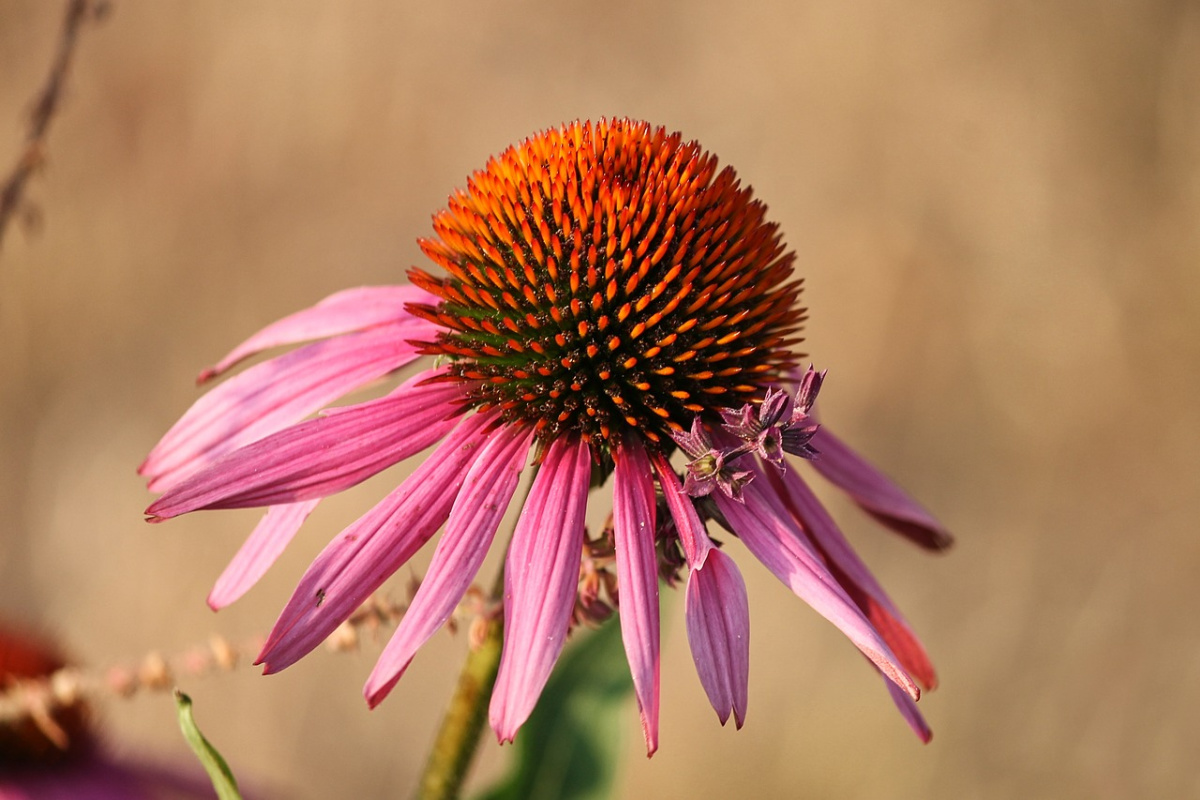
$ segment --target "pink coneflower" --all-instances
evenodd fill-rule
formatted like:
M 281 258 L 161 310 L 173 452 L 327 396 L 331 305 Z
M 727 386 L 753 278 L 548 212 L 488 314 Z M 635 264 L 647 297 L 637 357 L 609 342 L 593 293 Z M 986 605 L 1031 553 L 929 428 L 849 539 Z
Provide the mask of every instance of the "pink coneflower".
M 709 538 L 706 519 L 724 525 L 779 579 L 845 633 L 884 677 L 902 713 L 924 739 L 930 734 L 912 702 L 936 680 L 925 651 L 783 453 L 811 459 L 815 468 L 885 524 L 930 548 L 946 547 L 950 537 L 929 514 L 809 416 L 822 374 L 797 371 L 800 281 L 792 279 L 793 257 L 751 191 L 696 144 L 643 122 L 574 123 L 535 136 L 491 160 L 434 218 L 434 238 L 420 241 L 424 253 L 448 275 L 410 269 L 411 285 L 345 291 L 265 328 L 200 376 L 205 381 L 267 347 L 316 341 L 246 370 L 201 398 L 155 447 L 140 470 L 163 496 L 146 511 L 153 521 L 210 508 L 269 508 L 208 599 L 215 609 L 234 601 L 263 574 L 319 501 L 435 444 L 411 477 L 333 540 L 311 565 L 284 609 L 259 659 L 269 674 L 291 665 L 320 643 L 443 526 L 442 534 L 420 588 L 364 688 L 372 707 L 387 695 L 423 643 L 445 624 L 472 583 L 528 463 L 537 467 L 509 546 L 504 575 L 504 644 L 489 720 L 501 741 L 511 740 L 530 713 L 565 642 L 576 599 L 589 491 L 610 479 L 620 622 L 649 752 L 657 748 L 659 704 L 659 555 L 673 549 L 688 568 L 685 618 L 699 677 L 721 721 L 745 719 L 750 615 L 738 566 Z M 339 397 L 424 356 L 437 360 L 382 398 L 314 413 Z

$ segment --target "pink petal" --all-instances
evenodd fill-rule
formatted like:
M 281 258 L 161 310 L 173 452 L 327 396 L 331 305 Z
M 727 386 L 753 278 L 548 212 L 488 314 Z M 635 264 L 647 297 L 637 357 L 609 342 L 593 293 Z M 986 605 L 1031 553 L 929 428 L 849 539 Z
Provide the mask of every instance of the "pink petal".
M 591 455 L 587 443 L 557 438 L 549 447 L 533 483 L 514 532 L 506 562 L 504 611 L 505 633 L 501 661 L 489 711 L 490 724 L 501 742 L 512 741 L 521 725 L 528 718 L 564 644 L 577 589 L 584 534 L 584 517 L 591 472 Z
M 823 554 L 832 573 L 892 649 L 906 670 L 926 689 L 933 689 L 937 683 L 936 673 L 927 654 L 908 624 L 866 566 L 857 555 L 833 520 L 810 489 L 793 469 L 788 469 L 782 474 L 772 469 L 763 469 L 772 485 Z
M 742 727 L 748 702 L 749 648 L 749 610 L 745 584 L 733 560 L 719 550 L 710 547 L 705 561 L 700 567 L 690 570 L 686 592 L 685 611 L 689 643 L 702 685 L 722 724 L 726 723 L 732 710 L 737 728 Z
M 438 299 L 424 290 L 411 286 L 379 286 L 353 288 L 333 294 L 310 308 L 294 313 L 267 326 L 238 346 L 214 366 L 203 371 L 196 380 L 203 383 L 223 373 L 244 359 L 270 348 L 349 333 L 392 322 L 402 322 L 416 319 L 404 309 L 409 302 L 436 303 Z
M 894 703 L 910 727 L 926 745 L 934 738 L 932 730 L 923 717 L 912 698 L 905 693 L 891 681 L 884 678 L 884 682 Z
M 381 655 L 365 687 L 366 699 L 372 708 L 382 701 L 402 675 L 418 649 L 448 621 L 482 564 L 515 490 L 531 443 L 532 429 L 501 428 L 492 435 L 469 470 L 426 574 L 398 628 Z
M 812 445 L 820 454 L 811 463 L 825 478 L 849 494 L 856 503 L 886 526 L 926 548 L 936 550 L 947 549 L 953 542 L 953 537 L 936 519 L 897 485 L 831 433 L 823 424 L 812 440 Z
M 405 340 L 415 335 L 413 326 L 393 324 L 346 336 L 316 342 L 254 366 L 201 397 L 165 435 L 139 469 L 139 474 L 148 476 L 151 491 L 163 491 L 215 460 L 220 456 L 284 428 L 339 397 L 417 359 L 416 347 Z
M 714 548 L 689 496 L 685 493 L 667 458 L 656 452 L 651 459 L 668 507 L 674 520 L 690 568 L 686 595 L 685 610 L 690 644 L 701 682 L 723 726 L 733 712 L 738 729 L 742 726 L 748 701 L 749 647 L 749 608 L 744 582 L 733 560 Z
M 656 752 L 658 741 L 660 664 L 659 660 L 660 632 L 657 561 L 655 545 L 655 498 L 652 468 L 640 440 L 631 435 L 616 451 L 614 480 L 613 517 L 619 591 L 619 615 L 626 654 L 631 670 L 649 756 Z
M 271 506 L 218 579 L 208 597 L 208 605 L 215 611 L 232 604 L 260 579 L 283 551 L 312 511 L 320 503 L 318 499 L 296 503 Z
M 744 503 L 732 500 L 719 492 L 713 493 L 719 509 L 750 551 L 774 574 L 803 600 L 842 631 L 887 676 L 915 699 L 920 695 L 918 687 L 902 668 L 884 641 L 830 573 L 782 504 L 764 484 L 766 480 L 761 475 L 744 487 Z
M 402 566 L 433 534 L 446 519 L 466 475 L 487 436 L 483 431 L 496 420 L 496 414 L 478 414 L 465 418 L 429 457 L 392 493 L 334 539 L 309 567 L 276 623 L 257 662 L 265 665 L 264 673 L 278 672 L 297 661 L 319 644 L 392 574 Z
M 669 510 L 675 523 L 688 565 L 692 569 L 697 569 L 703 565 L 712 546 L 705 528 L 696 511 L 690 497 L 685 492 L 667 458 L 657 451 L 650 457 Z
M 450 382 L 421 383 L 442 372 L 432 369 L 411 378 L 389 396 L 348 407 L 333 409 L 326 415 L 294 425 L 230 453 L 174 486 L 146 510 L 151 517 L 163 519 L 204 508 L 236 508 L 276 505 L 327 496 L 353 486 L 421 450 L 443 437 L 455 425 L 454 413 L 461 407 L 462 385 Z

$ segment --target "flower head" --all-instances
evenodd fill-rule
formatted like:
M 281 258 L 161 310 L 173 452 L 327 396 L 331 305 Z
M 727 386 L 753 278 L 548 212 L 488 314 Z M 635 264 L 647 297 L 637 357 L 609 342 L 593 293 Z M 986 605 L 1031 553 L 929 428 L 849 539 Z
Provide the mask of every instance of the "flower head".
M 721 720 L 745 716 L 749 625 L 744 584 L 733 559 L 711 542 L 695 498 L 699 496 L 769 570 L 847 634 L 887 680 L 903 713 L 923 736 L 928 735 L 912 700 L 935 679 L 924 650 L 782 454 L 823 455 L 816 467 L 884 522 L 932 547 L 950 541 L 936 520 L 808 417 L 821 377 L 810 369 L 794 401 L 777 388 L 797 366 L 800 281 L 792 279 L 793 257 L 751 191 L 698 145 L 641 122 L 572 123 L 537 135 L 493 159 L 434 218 L 434 236 L 420 245 L 445 276 L 413 268 L 410 285 L 345 291 L 262 330 L 201 376 L 206 380 L 267 347 L 318 340 L 246 370 L 200 399 L 154 448 L 141 470 L 163 495 L 147 511 L 156 520 L 199 509 L 265 506 L 269 510 L 208 598 L 215 608 L 233 601 L 259 578 L 320 500 L 434 444 L 438 445 L 408 479 L 332 541 L 305 573 L 259 656 L 269 673 L 291 665 L 318 644 L 443 526 L 425 579 L 365 686 L 372 706 L 388 693 L 423 643 L 445 623 L 473 580 L 529 460 L 539 465 L 510 542 L 504 578 L 505 646 L 489 715 L 500 740 L 511 740 L 535 703 L 582 603 L 594 608 L 594 581 L 579 589 L 588 490 L 612 478 L 612 533 L 621 628 L 650 753 L 657 747 L 659 688 L 659 577 L 663 552 L 681 553 L 687 567 L 687 626 L 700 678 Z M 408 365 L 422 355 L 439 359 L 382 398 L 306 416 L 361 385 Z M 678 446 L 689 459 L 682 482 L 669 459 Z M 673 523 L 659 525 L 660 505 Z
M 410 311 L 439 327 L 421 353 L 450 357 L 449 376 L 463 383 L 467 400 L 477 409 L 499 408 L 504 422 L 532 427 L 542 443 L 569 434 L 609 451 L 633 434 L 654 447 L 697 415 L 759 399 L 764 386 L 796 364 L 790 346 L 804 316 L 794 307 L 801 285 L 791 277 L 794 254 L 786 252 L 776 225 L 765 221 L 765 207 L 725 168 L 696 144 L 643 123 L 574 124 L 536 136 L 487 163 L 434 219 L 435 238 L 421 241 L 423 251 L 449 274 L 446 278 L 411 269 L 411 282 L 437 296 L 439 303 L 412 303 Z

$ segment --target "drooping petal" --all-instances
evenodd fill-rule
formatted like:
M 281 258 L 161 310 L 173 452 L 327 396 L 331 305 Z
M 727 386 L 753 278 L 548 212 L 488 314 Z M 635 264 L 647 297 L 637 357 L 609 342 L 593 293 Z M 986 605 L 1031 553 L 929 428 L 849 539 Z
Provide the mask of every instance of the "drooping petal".
M 701 683 L 722 724 L 726 723 L 732 711 L 737 729 L 743 726 L 748 700 L 749 651 L 749 609 L 745 584 L 733 560 L 718 549 L 710 548 L 703 564 L 690 570 L 686 592 L 685 611 L 689 643 Z
M 884 676 L 881 675 L 893 701 L 909 726 L 924 743 L 929 743 L 933 737 L 933 732 L 911 697 Z
M 915 699 L 921 692 L 881 637 L 825 566 L 787 511 L 761 479 L 746 485 L 743 504 L 719 494 L 714 495 L 720 511 L 754 556 L 803 600 L 842 631 L 887 676 Z
M 688 565 L 692 569 L 697 569 L 703 564 L 712 545 L 705 528 L 689 496 L 685 491 L 667 458 L 658 451 L 651 456 L 652 463 L 664 496 L 665 501 L 675 523 Z
M 138 471 L 149 478 L 149 489 L 162 492 L 226 453 L 278 431 L 344 395 L 416 359 L 416 347 L 405 340 L 415 335 L 413 326 L 392 324 L 357 333 L 313 343 L 252 367 L 200 397 L 151 452 Z
M 648 754 L 653 755 L 657 747 L 659 721 L 660 637 L 658 574 L 655 544 L 655 501 L 653 475 L 644 447 L 636 436 L 630 435 L 617 449 L 615 456 L 613 518 L 619 592 L 619 615 L 626 654 L 632 673 Z
M 477 573 L 516 488 L 531 443 L 532 429 L 502 428 L 493 433 L 468 472 L 426 573 L 397 630 L 385 648 L 368 680 L 364 691 L 369 705 L 373 707 L 383 700 L 397 682 L 420 647 L 446 623 Z
M 860 456 L 822 425 L 812 440 L 813 447 L 821 454 L 811 463 L 826 479 L 850 495 L 856 503 L 886 526 L 927 549 L 942 550 L 951 546 L 954 538 L 934 517 L 891 480 Z
M 441 372 L 431 369 L 413 377 L 388 396 L 347 407 L 332 409 L 328 414 L 294 425 L 229 453 L 202 470 L 175 485 L 146 510 L 152 518 L 166 519 L 203 508 L 240 508 L 282 504 L 323 497 L 347 489 L 438 441 L 454 426 L 463 390 L 460 383 L 421 383 Z
M 654 453 L 651 460 L 669 510 L 672 515 L 690 569 L 685 604 L 689 641 L 701 682 L 723 726 L 733 712 L 738 729 L 743 725 L 748 696 L 749 648 L 749 607 L 744 582 L 733 560 L 714 548 L 690 498 L 684 491 L 667 458 L 660 453 Z
M 810 489 L 794 470 L 789 469 L 782 475 L 767 473 L 773 487 L 823 554 L 831 571 L 891 648 L 907 671 L 926 689 L 936 688 L 936 673 L 925 650 L 899 611 L 851 546 L 833 520 Z
M 301 502 L 271 506 L 218 579 L 208 597 L 208 605 L 215 611 L 232 604 L 260 579 L 283 551 L 320 500 L 316 499 Z
M 548 449 L 515 528 L 506 563 L 504 608 L 505 630 L 502 657 L 489 711 L 490 724 L 501 742 L 511 741 L 532 710 L 564 644 L 575 597 L 583 544 L 585 508 L 591 473 L 591 454 L 586 441 L 557 438 Z
M 415 286 L 396 285 L 392 286 L 368 286 L 349 289 L 330 295 L 313 306 L 290 315 L 267 326 L 236 347 L 215 365 L 203 371 L 197 378 L 197 383 L 203 383 L 223 373 L 244 359 L 271 348 L 334 336 L 393 322 L 413 321 L 417 319 L 405 310 L 405 304 L 412 302 L 437 302 L 434 296 Z
M 432 536 L 446 519 L 468 471 L 486 437 L 485 430 L 496 419 L 495 414 L 478 414 L 465 418 L 424 462 L 393 492 L 335 538 L 310 565 L 278 619 L 256 663 L 264 664 L 264 673 L 278 672 L 297 661 L 319 644 Z

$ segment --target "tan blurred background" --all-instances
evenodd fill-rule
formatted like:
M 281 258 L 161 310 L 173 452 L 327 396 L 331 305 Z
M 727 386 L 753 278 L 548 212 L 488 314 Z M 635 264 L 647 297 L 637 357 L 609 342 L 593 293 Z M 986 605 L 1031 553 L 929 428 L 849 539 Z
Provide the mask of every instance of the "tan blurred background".
M 217 632 L 235 638 L 265 632 L 315 552 L 396 480 L 392 474 L 324 505 L 269 576 L 239 604 L 215 617 L 203 604 L 210 584 L 258 517 L 253 512 L 198 515 L 153 528 L 140 521 L 148 497 L 133 468 L 195 396 L 194 374 L 252 330 L 344 286 L 400 281 L 433 212 L 490 155 L 534 131 L 574 118 L 624 114 L 666 125 L 702 142 L 755 187 L 799 254 L 811 316 L 808 350 L 831 377 L 823 396 L 826 419 L 931 506 L 960 538 L 951 554 L 933 558 L 878 530 L 833 496 L 833 510 L 930 647 L 944 684 L 921 703 L 937 737 L 919 746 L 851 646 L 733 545 L 750 585 L 753 625 L 750 712 L 745 730 L 721 729 L 703 696 L 686 648 L 680 599 L 666 609 L 662 750 L 647 762 L 631 706 L 619 796 L 887 798 L 1200 798 L 1200 536 L 1200 416 L 1200 5 L 1195 2 L 949 2 L 945 0 L 744 3 L 328 3 L 128 2 L 83 35 L 65 103 L 49 141 L 49 168 L 30 187 L 44 224 L 7 232 L 0 268 L 0 609 L 58 635 L 78 658 L 103 666 L 156 648 L 175 653 Z M 261 678 L 252 670 L 186 683 L 206 731 L 244 775 L 294 798 L 407 796 L 466 646 L 447 634 L 426 647 L 387 704 L 368 713 L 359 692 L 380 645 L 351 656 L 317 652 L 280 676 Z M 8 170 L 56 42 L 60 3 L 9 0 L 0 5 L 0 168 Z M 171 760 L 184 753 L 167 699 L 106 704 L 104 717 L 123 751 Z M 473 786 L 499 773 L 507 753 L 487 740 Z

